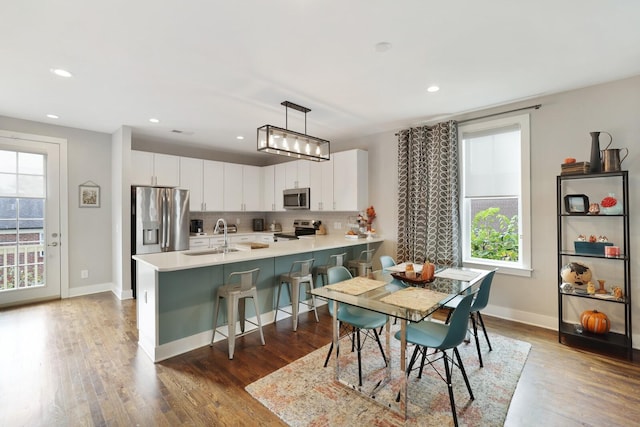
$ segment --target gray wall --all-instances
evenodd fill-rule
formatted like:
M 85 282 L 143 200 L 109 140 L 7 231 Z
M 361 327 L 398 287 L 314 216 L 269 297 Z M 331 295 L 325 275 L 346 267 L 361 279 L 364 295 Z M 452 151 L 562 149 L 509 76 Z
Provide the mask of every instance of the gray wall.
M 640 121 L 637 116 L 640 109 L 640 76 L 623 80 L 529 100 L 455 118 L 459 120 L 541 103 L 541 110 L 531 110 L 531 184 L 532 206 L 532 262 L 533 270 L 531 279 L 497 274 L 487 312 L 503 317 L 557 329 L 557 298 L 555 178 L 560 172 L 560 165 L 565 157 L 574 157 L 579 161 L 589 161 L 591 142 L 589 131 L 607 131 L 613 135 L 612 148 L 628 147 L 631 152 L 622 165 L 630 174 L 631 254 L 638 254 L 640 249 L 640 201 L 636 190 L 640 176 L 638 171 L 640 164 Z M 352 146 L 368 145 L 369 154 L 369 175 L 370 203 L 374 205 L 378 214 L 378 229 L 387 240 L 382 248 L 394 257 L 397 238 L 397 213 L 396 204 L 397 178 L 397 139 L 392 131 L 352 141 Z M 633 285 L 633 323 L 640 324 L 640 297 L 637 285 Z M 638 260 L 635 256 L 631 266 L 633 284 L 640 280 Z M 623 326 L 613 324 L 615 330 Z M 613 310 L 610 304 L 606 310 Z
M 69 253 L 69 295 L 73 296 L 82 293 L 111 289 L 111 161 L 111 136 L 107 134 L 0 116 L 0 129 L 12 131 L 68 139 L 68 188 L 69 236 L 62 236 L 62 244 L 68 245 Z M 78 186 L 90 180 L 101 186 L 100 208 L 79 208 Z M 80 278 L 80 270 L 89 270 L 89 277 L 85 279 Z

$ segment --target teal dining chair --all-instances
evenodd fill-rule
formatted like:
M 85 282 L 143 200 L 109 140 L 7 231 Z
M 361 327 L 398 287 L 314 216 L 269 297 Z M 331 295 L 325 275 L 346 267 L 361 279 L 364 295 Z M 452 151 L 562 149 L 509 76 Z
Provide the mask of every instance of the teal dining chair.
M 383 314 L 357 307 L 355 307 L 345 304 L 338 304 L 338 308 L 337 319 L 341 325 L 347 325 L 351 327 L 351 331 L 352 351 L 357 350 L 358 362 L 359 386 L 362 386 L 362 375 L 361 352 L 367 337 L 370 337 L 371 331 L 378 345 L 386 366 L 388 362 L 376 328 L 383 326 L 387 321 L 387 316 Z M 346 267 L 342 266 L 331 267 L 327 270 L 328 282 L 331 284 L 351 279 L 352 275 Z M 332 342 L 327 355 L 324 365 L 326 368 L 333 349 L 333 342 Z M 328 301 L 329 311 L 333 317 L 333 301 Z M 365 339 L 361 341 L 361 332 L 364 332 Z
M 479 322 L 483 332 L 490 351 L 492 351 L 492 347 L 480 311 L 486 307 L 488 303 L 492 281 L 495 273 L 498 269 L 495 269 L 487 274 L 480 285 L 475 298 L 472 303 L 469 316 L 472 324 L 472 333 L 474 337 L 478 355 L 480 367 L 483 367 L 483 363 L 479 339 L 478 336 L 478 329 L 477 325 Z M 449 310 L 448 316 L 445 323 L 448 323 L 453 311 L 458 305 L 463 297 L 459 295 L 445 304 L 444 307 Z
M 380 261 L 382 270 L 386 270 L 388 268 L 396 265 L 396 261 L 390 256 L 384 255 L 380 257 Z
M 417 378 L 421 378 L 425 363 L 431 366 L 447 384 L 452 413 L 455 426 L 458 426 L 457 416 L 452 381 L 453 366 L 458 366 L 461 372 L 471 399 L 475 399 L 461 358 L 457 348 L 465 339 L 471 304 L 475 294 L 471 293 L 463 297 L 454 311 L 448 324 L 427 320 L 407 325 L 406 332 L 406 342 L 416 345 L 406 372 L 408 377 L 416 361 L 418 354 L 422 353 L 422 359 Z M 444 378 L 433 364 L 441 358 L 444 362 L 445 373 Z M 437 351 L 427 356 L 427 350 L 430 348 Z M 400 331 L 395 334 L 396 339 L 401 340 Z M 442 352 L 437 358 L 433 358 L 438 352 Z M 448 354 L 447 350 L 452 350 L 452 355 Z

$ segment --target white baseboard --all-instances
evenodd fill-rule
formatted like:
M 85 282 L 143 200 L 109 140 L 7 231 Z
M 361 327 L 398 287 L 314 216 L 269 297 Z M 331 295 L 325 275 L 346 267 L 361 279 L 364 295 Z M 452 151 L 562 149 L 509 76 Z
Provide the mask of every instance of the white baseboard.
M 108 291 L 112 291 L 113 283 L 103 283 L 101 284 L 96 284 L 87 286 L 77 287 L 70 287 L 68 290 L 68 297 L 75 297 L 104 292 Z
M 557 317 L 540 315 L 540 314 L 510 309 L 511 308 L 492 305 L 488 305 L 482 312 L 484 314 L 503 319 L 539 327 L 552 330 L 558 330 L 558 322 Z

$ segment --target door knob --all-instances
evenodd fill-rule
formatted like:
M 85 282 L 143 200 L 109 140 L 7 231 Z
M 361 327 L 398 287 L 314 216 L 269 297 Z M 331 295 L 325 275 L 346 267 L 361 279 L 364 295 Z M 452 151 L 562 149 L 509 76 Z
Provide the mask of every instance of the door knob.
M 47 246 L 51 246 L 54 247 L 58 246 L 58 243 L 56 242 L 52 242 L 52 243 L 47 245 Z

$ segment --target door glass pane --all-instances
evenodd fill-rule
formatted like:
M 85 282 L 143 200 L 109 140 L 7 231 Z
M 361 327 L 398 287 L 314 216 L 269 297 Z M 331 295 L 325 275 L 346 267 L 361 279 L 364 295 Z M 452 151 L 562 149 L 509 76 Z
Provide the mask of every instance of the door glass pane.
M 44 184 L 44 176 L 19 175 L 19 188 L 18 195 L 25 197 L 44 197 L 45 193 Z
M 6 196 L 0 198 L 0 291 L 7 291 L 19 288 L 30 288 L 44 286 L 45 269 L 44 260 L 44 227 L 45 195 L 44 156 L 39 154 L 23 153 L 0 151 L 0 170 L 11 171 L 11 162 L 13 162 L 13 173 L 0 173 L 0 196 Z M 19 170 L 27 174 L 17 174 L 15 158 L 19 159 Z M 16 197 L 16 183 L 19 183 L 19 197 Z

